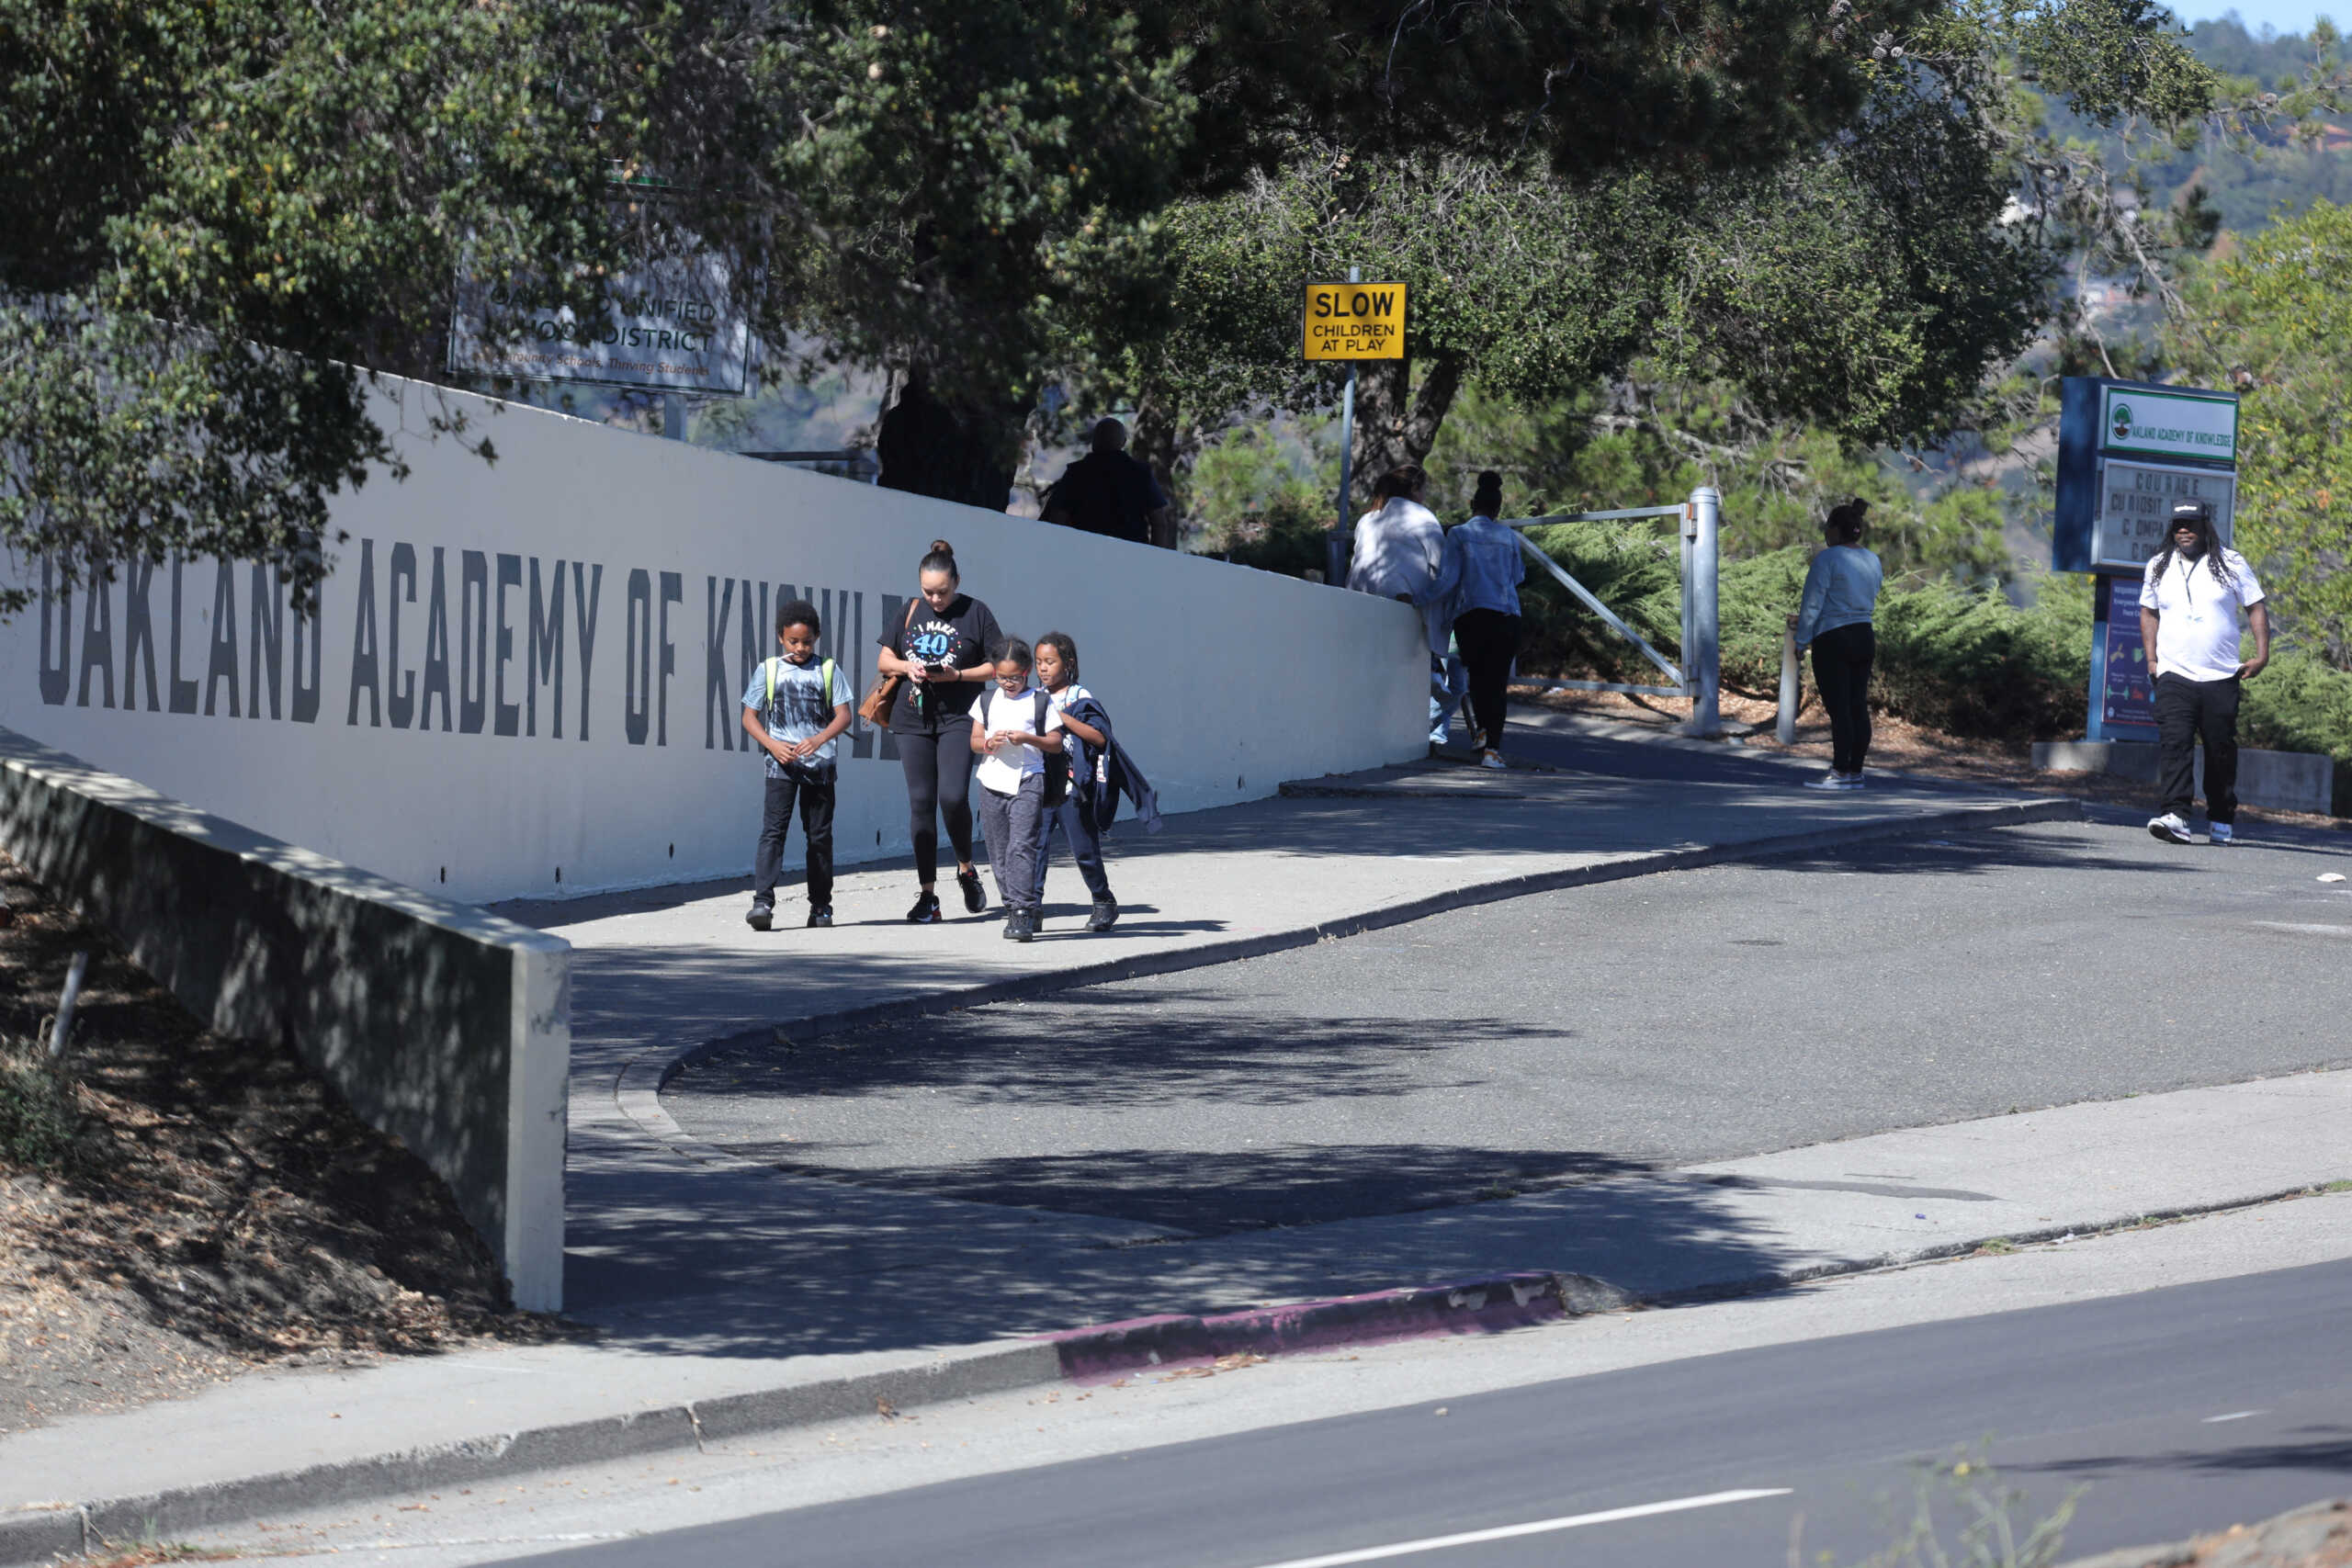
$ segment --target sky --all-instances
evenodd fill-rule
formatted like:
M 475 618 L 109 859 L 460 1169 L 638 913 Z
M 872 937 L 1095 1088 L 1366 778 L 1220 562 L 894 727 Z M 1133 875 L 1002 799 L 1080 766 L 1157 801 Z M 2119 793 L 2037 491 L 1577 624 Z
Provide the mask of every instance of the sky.
M 2316 16 L 2328 13 L 2340 28 L 2345 15 L 2352 15 L 2352 5 L 2316 6 L 2309 0 L 2175 0 L 2170 7 L 2185 25 L 2220 17 L 2234 10 L 2249 31 L 2258 33 L 2266 24 L 2279 34 L 2292 34 L 2307 32 Z

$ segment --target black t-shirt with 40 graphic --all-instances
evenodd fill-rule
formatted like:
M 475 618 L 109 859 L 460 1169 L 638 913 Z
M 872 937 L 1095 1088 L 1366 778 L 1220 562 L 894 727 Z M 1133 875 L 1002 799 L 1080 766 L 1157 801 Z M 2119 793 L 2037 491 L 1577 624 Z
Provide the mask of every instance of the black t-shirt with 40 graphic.
M 985 603 L 962 593 L 944 612 L 934 612 L 926 600 L 915 599 L 910 618 L 902 607 L 877 641 L 908 660 L 967 670 L 992 660 L 1005 641 L 993 613 Z M 910 679 L 903 682 L 890 716 L 890 728 L 899 733 L 935 733 L 952 723 L 965 723 L 986 682 L 918 682 Z

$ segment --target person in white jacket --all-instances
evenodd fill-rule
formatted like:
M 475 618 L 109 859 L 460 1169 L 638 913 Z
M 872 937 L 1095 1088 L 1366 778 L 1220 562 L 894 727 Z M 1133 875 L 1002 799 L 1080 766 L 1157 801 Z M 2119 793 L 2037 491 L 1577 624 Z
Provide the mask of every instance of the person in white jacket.
M 1427 477 L 1419 465 L 1408 463 L 1392 469 L 1378 479 L 1374 492 L 1382 505 L 1359 518 L 1355 528 L 1347 588 L 1414 603 L 1422 599 L 1439 577 L 1442 563 L 1443 528 L 1437 517 L 1421 502 Z M 1447 742 L 1451 702 L 1443 665 L 1452 618 L 1452 605 L 1432 600 L 1420 607 L 1431 660 L 1430 739 L 1432 746 Z

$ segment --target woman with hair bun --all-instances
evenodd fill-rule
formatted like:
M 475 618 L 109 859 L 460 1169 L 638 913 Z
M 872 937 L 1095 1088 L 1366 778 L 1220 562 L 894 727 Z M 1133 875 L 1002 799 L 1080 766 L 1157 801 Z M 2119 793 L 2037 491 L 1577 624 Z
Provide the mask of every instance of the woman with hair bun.
M 989 605 L 963 592 L 954 551 L 945 540 L 935 540 L 919 565 L 919 596 L 910 603 L 899 626 L 885 628 L 876 657 L 877 673 L 903 677 L 888 721 L 899 754 L 909 795 L 911 838 L 921 893 L 907 919 L 928 924 L 943 919 L 935 890 L 939 826 L 944 820 L 957 863 L 956 878 L 967 912 L 978 915 L 986 908 L 986 895 L 972 861 L 970 709 L 994 671 L 994 659 L 1004 638 Z
M 1807 782 L 1806 788 L 1851 791 L 1863 787 L 1863 768 L 1871 738 L 1868 689 L 1876 648 L 1872 618 L 1884 571 L 1880 558 L 1861 545 L 1868 502 L 1856 499 L 1830 510 L 1825 525 L 1826 546 L 1812 560 L 1805 579 L 1800 613 L 1788 618 L 1799 648 L 1811 647 L 1816 686 L 1832 728 L 1832 768 L 1825 778 Z
M 1470 695 L 1483 767 L 1500 771 L 1507 766 L 1501 755 L 1509 680 L 1519 643 L 1521 607 L 1517 590 L 1525 578 L 1525 562 L 1518 534 L 1498 522 L 1502 498 L 1500 474 L 1491 470 L 1480 474 L 1473 500 L 1471 519 L 1444 534 L 1440 574 L 1419 603 L 1449 608 L 1453 633 L 1468 672 Z

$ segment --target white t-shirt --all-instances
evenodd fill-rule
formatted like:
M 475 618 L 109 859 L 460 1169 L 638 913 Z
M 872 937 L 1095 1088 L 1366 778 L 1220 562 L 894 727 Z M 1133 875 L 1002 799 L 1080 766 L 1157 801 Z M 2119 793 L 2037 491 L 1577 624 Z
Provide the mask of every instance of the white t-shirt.
M 973 712 L 983 732 L 1008 730 L 1039 734 L 1035 723 L 1039 696 L 1046 694 L 1034 685 L 1017 696 L 1010 696 L 991 682 L 976 704 Z M 1044 773 L 1045 755 L 1034 746 L 1016 744 L 982 756 L 976 773 L 978 784 L 998 795 L 1016 795 L 1024 777 Z M 1046 704 L 1045 733 L 1057 732 L 1063 728 L 1061 714 L 1049 699 Z
M 2241 662 L 2239 609 L 2261 602 L 2266 596 L 2246 558 L 2226 547 L 2217 547 L 2229 581 L 2217 579 L 2207 556 L 2190 561 L 2175 554 L 2160 581 L 2155 571 L 2164 556 L 2152 558 L 2143 576 L 2142 604 L 2154 608 L 2158 616 L 2155 675 L 2177 674 L 2196 682 L 2215 682 L 2234 676 Z

